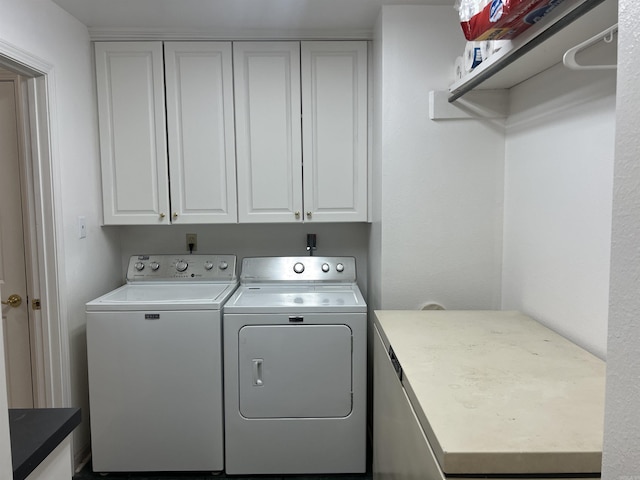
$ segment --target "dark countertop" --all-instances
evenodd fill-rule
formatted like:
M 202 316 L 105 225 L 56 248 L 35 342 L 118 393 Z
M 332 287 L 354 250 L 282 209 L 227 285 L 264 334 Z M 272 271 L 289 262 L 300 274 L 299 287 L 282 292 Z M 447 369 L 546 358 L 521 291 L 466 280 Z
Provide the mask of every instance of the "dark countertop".
M 9 422 L 13 470 L 13 480 L 23 480 L 81 423 L 81 412 L 79 408 L 46 408 L 42 409 L 9 409 Z

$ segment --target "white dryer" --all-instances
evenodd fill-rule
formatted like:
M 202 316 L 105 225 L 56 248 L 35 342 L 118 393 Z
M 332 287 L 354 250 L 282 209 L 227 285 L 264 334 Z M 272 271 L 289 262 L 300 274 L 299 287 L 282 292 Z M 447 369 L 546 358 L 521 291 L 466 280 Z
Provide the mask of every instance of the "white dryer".
M 351 257 L 261 257 L 243 259 L 240 287 L 224 306 L 225 458 L 226 472 L 230 474 L 278 474 L 361 473 L 366 471 L 366 362 L 367 306 L 357 285 L 355 259 Z
M 232 255 L 141 255 L 130 258 L 125 285 L 87 304 L 87 345 L 93 470 L 97 472 L 173 471 L 223 471 L 223 407 L 221 307 L 237 287 L 236 257 Z

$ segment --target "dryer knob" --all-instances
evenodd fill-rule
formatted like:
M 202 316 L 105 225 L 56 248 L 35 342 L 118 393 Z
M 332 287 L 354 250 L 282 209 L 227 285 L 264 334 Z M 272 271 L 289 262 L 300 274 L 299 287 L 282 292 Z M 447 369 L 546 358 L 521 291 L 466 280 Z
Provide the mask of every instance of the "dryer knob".
M 222 261 L 221 263 L 220 261 L 219 268 L 221 270 L 226 270 L 228 267 L 228 263 L 226 261 Z
M 338 272 L 343 272 L 345 267 L 344 266 L 342 263 L 338 263 L 336 266 L 337 273 Z
M 188 263 L 187 262 L 183 260 L 179 260 L 176 264 L 176 269 L 178 272 L 182 272 L 186 271 L 188 267 Z
M 327 271 L 328 273 L 330 269 L 330 265 L 327 263 L 323 263 L 321 267 L 322 271 L 326 273 Z
M 204 264 L 204 266 L 205 270 L 209 271 L 210 270 L 213 268 L 213 262 L 209 261 L 206 261 Z
M 157 271 L 159 269 L 160 265 L 159 263 L 155 261 L 150 263 L 150 266 L 153 271 Z
M 303 266 L 305 265 L 300 262 L 298 262 L 294 264 L 293 269 L 295 273 L 300 274 L 304 271 L 305 267 Z
M 134 266 L 137 271 L 141 271 L 143 270 L 145 266 L 144 263 L 140 262 L 136 262 Z

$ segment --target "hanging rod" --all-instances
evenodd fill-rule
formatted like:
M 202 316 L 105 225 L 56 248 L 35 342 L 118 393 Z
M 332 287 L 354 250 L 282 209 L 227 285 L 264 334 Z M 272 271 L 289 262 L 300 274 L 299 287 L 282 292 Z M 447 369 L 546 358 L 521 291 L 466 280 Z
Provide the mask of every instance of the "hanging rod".
M 575 58 L 577 54 L 590 46 L 595 44 L 602 40 L 610 44 L 613 40 L 613 35 L 618 31 L 618 25 L 617 23 L 609 28 L 585 41 L 566 51 L 563 57 L 563 62 L 566 67 L 575 70 L 605 70 L 616 69 L 618 65 L 583 65 L 578 63 Z

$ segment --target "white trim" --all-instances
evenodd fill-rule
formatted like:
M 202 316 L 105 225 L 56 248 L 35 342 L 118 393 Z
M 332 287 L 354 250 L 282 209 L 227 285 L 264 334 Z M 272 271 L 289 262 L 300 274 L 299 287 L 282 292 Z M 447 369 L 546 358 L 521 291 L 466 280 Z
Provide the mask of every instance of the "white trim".
M 372 38 L 372 30 L 272 30 L 250 29 L 183 29 L 151 28 L 116 28 L 94 27 L 88 29 L 92 41 L 151 41 L 174 40 L 225 41 L 241 40 L 254 41 L 269 40 L 267 41 L 288 40 L 368 40 Z
M 61 218 L 55 192 L 60 190 L 60 182 L 54 167 L 56 161 L 55 104 L 49 100 L 54 89 L 53 66 L 41 59 L 19 48 L 0 40 L 0 66 L 26 77 L 23 84 L 22 108 L 28 105 L 28 110 L 23 109 L 25 132 L 24 152 L 29 156 L 25 163 L 31 180 L 27 186 L 29 217 L 29 241 L 31 273 L 35 274 L 34 283 L 41 300 L 42 308 L 35 330 L 39 372 L 36 377 L 38 393 L 37 406 L 46 407 L 61 407 L 70 405 L 70 380 L 67 324 L 64 320 L 67 314 L 64 292 L 64 273 L 58 260 L 63 254 L 62 243 L 57 235 L 57 219 Z

